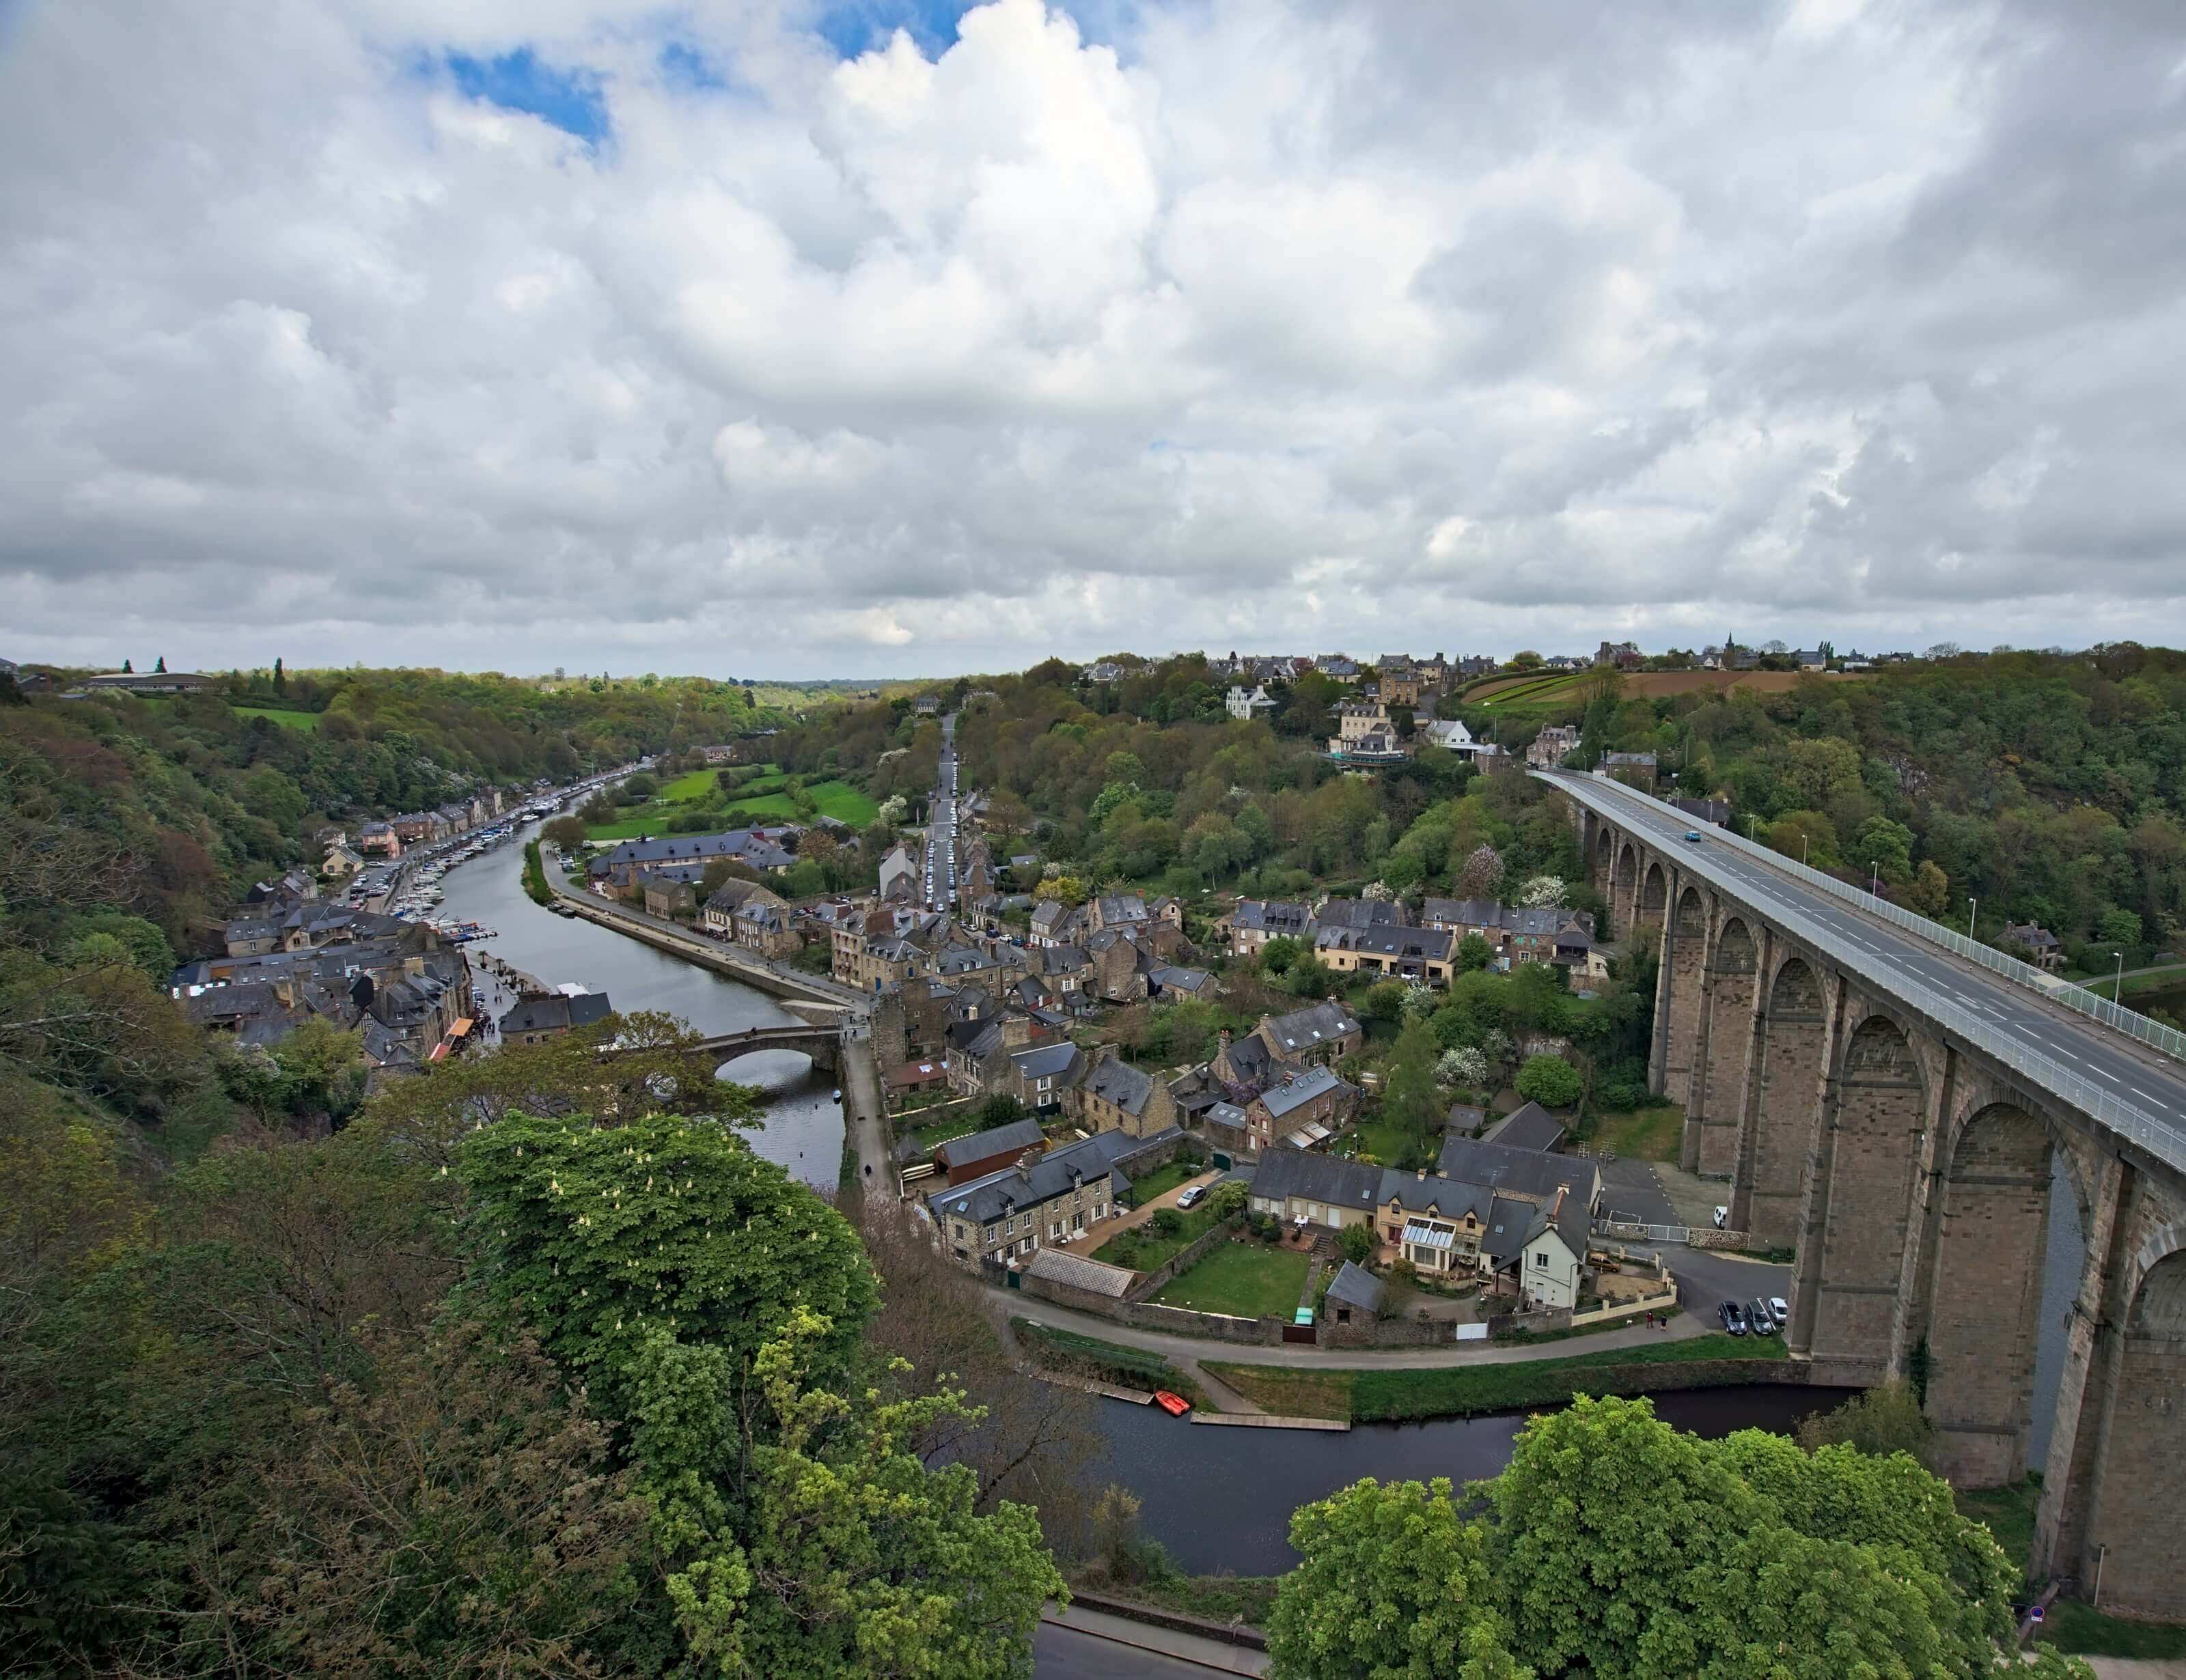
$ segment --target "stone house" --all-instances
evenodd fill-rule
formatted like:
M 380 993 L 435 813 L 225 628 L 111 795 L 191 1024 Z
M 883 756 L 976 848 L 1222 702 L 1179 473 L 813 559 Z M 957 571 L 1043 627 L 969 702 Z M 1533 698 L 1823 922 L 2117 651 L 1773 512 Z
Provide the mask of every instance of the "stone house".
M 1341 1004 L 1331 1000 L 1321 1002 L 1281 1016 L 1263 1016 L 1254 1031 L 1274 1058 L 1331 1065 L 1335 1061 L 1358 1050 L 1363 1041 L 1363 1028 Z
M 613 1011 L 607 994 L 588 993 L 572 996 L 556 993 L 522 999 L 501 1017 L 496 1026 L 504 1045 L 534 1044 L 597 1022 Z
M 1148 990 L 1138 948 L 1121 929 L 1113 929 L 1090 935 L 1085 946 L 1088 963 L 1085 990 L 1103 1002 L 1124 1003 L 1141 1000 Z
M 1376 1344 L 1377 1329 L 1387 1302 L 1387 1290 L 1380 1280 L 1364 1268 L 1346 1259 L 1327 1289 L 1320 1324 L 1322 1345 L 1332 1347 L 1370 1347 Z
M 1269 1151 L 1280 1142 L 1303 1150 L 1324 1142 L 1346 1124 L 1356 1106 L 1358 1090 L 1324 1064 L 1283 1078 L 1255 1095 L 1245 1107 L 1249 1146 L 1255 1153 Z
M 1592 914 L 1561 909 L 1510 906 L 1494 900 L 1453 900 L 1431 897 L 1424 901 L 1421 915 L 1425 926 L 1449 932 L 1460 944 L 1466 936 L 1477 935 L 1487 943 L 1494 957 L 1509 967 L 1522 963 L 1563 960 L 1568 964 L 1583 964 L 1592 943 Z
M 1656 786 L 1657 769 L 1656 755 L 1651 753 L 1610 753 L 1604 755 L 1600 767 L 1611 778 L 1644 792 L 1652 792 Z
M 1028 1152 L 1012 1165 L 959 1185 L 944 1186 L 930 1192 L 927 1200 L 945 1253 L 967 1268 L 995 1268 L 1029 1256 L 1043 1245 L 1065 1242 L 1107 1217 L 1126 1183 L 1096 1138 L 1041 1154 Z
M 1273 937 L 1309 938 L 1313 926 L 1312 913 L 1307 905 L 1296 902 L 1243 900 L 1230 915 L 1216 923 L 1217 934 L 1224 939 L 1231 955 L 1238 957 L 1254 957 Z
M 1029 944 L 1035 947 L 1046 948 L 1062 944 L 1068 940 L 1071 922 L 1079 913 L 1072 907 L 1068 907 L 1053 899 L 1042 899 L 1034 905 L 1029 919 Z
M 1578 729 L 1570 725 L 1552 725 L 1544 728 L 1527 748 L 1525 754 L 1526 763 L 1530 768 L 1546 769 L 1559 767 L 1566 755 L 1578 749 L 1580 739 Z
M 1113 1044 L 1102 1047 L 1075 1089 L 1074 1100 L 1066 1106 L 1086 1125 L 1096 1130 L 1119 1130 L 1135 1137 L 1147 1137 L 1176 1126 L 1175 1101 L 1163 1082 L 1121 1060 Z
M 646 912 L 657 916 L 669 917 L 695 911 L 697 894 L 692 883 L 677 876 L 653 871 L 637 876 L 637 886 Z
M 1028 1108 L 1038 1113 L 1059 1112 L 1085 1072 L 1085 1059 L 1077 1045 L 1068 1040 L 1034 1044 L 1009 1054 L 1006 1089 Z
M 898 843 L 883 858 L 878 866 L 878 893 L 883 900 L 912 901 L 919 898 L 919 865 L 904 844 Z
M 2018 945 L 2028 953 L 2026 960 L 2046 971 L 2054 971 L 2063 966 L 2064 956 L 2061 944 L 2054 934 L 2039 924 L 2031 923 L 2006 926 L 2004 935 L 2006 944 Z

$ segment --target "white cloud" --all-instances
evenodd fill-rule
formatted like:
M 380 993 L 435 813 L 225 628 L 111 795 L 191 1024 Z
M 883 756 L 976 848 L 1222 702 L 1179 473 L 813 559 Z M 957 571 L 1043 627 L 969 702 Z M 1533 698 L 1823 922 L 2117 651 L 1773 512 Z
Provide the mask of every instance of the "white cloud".
M 258 0 L 205 14 L 48 0 L 13 12 L 0 84 L 0 564 L 12 655 L 105 661 L 159 640 L 172 664 L 318 659 L 843 673 L 997 666 L 1126 646 L 1583 647 L 1610 630 L 1668 643 L 1740 634 L 1906 644 L 2161 636 L 2186 608 L 2186 495 L 2171 468 L 2186 440 L 2170 372 L 2186 350 L 2186 231 L 2171 180 L 2186 121 L 2163 25 L 2022 1 L 1886 8 L 1823 0 L 1709 14 L 1640 0 L 1574 38 L 1544 11 L 1258 1 L 1144 5 L 1096 41 L 1040 0 L 998 0 L 967 13 L 945 52 L 897 36 L 843 61 L 787 6 L 639 15 L 591 0 L 426 7 L 414 0 Z M 463 92 L 434 63 L 526 48 L 551 72 L 594 77 L 611 128 L 596 144 Z M 719 85 L 661 71 L 670 40 Z

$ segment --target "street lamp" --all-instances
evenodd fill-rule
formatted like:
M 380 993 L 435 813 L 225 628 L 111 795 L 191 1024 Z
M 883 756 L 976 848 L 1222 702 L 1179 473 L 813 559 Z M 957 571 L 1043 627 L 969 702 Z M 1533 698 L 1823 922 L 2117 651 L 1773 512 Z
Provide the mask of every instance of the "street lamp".
M 1871 860 L 1870 865 L 1871 874 L 1870 893 L 1872 896 L 1879 896 L 1879 866 L 1876 861 Z
M 2122 970 L 2123 949 L 2121 946 L 2116 955 L 2116 976 L 2114 982 L 2113 1001 L 2122 1005 Z
M 1976 940 L 1976 926 L 1977 916 L 1977 897 L 1970 898 L 1969 940 Z
M 1802 832 L 1802 860 L 1803 867 L 1808 864 L 1810 839 L 1810 836 Z

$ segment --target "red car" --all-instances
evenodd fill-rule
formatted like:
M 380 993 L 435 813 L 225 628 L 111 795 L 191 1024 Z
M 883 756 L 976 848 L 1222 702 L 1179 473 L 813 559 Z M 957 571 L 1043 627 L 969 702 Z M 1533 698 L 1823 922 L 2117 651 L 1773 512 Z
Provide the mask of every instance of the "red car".
M 1153 1402 L 1172 1415 L 1181 1417 L 1191 1409 L 1191 1403 L 1169 1390 L 1155 1391 Z

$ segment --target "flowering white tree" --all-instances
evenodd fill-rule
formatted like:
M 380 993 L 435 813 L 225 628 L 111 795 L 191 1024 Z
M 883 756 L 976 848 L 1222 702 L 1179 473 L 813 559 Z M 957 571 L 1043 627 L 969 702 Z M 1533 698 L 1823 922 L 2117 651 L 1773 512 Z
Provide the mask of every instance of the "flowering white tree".
M 1438 1005 L 1438 994 L 1429 986 L 1415 983 L 1409 985 L 1403 1004 L 1403 1014 L 1405 1021 L 1422 1021 L 1432 1015 Z
M 1499 1028 L 1490 1028 L 1483 1036 L 1480 1047 L 1481 1052 L 1490 1064 L 1499 1065 L 1508 1061 L 1515 1051 L 1515 1043 L 1509 1034 Z
M 1460 873 L 1457 887 L 1461 897 L 1468 899 L 1493 898 L 1499 888 L 1504 873 L 1504 864 L 1499 855 L 1492 846 L 1483 843 L 1469 854 Z
M 1536 908 L 1560 908 L 1568 904 L 1569 887 L 1561 877 L 1550 874 L 1540 874 L 1527 878 L 1518 889 L 1516 902 L 1521 906 Z
M 1394 894 L 1384 882 L 1378 880 L 1362 888 L 1360 895 L 1363 900 L 1387 902 L 1393 900 Z
M 1436 1063 L 1436 1078 L 1442 1084 L 1456 1087 L 1477 1087 L 1485 1082 L 1488 1073 L 1487 1061 L 1479 1050 L 1470 1047 L 1460 1047 L 1445 1051 Z
M 902 795 L 894 795 L 881 804 L 877 813 L 877 820 L 893 826 L 900 825 L 905 819 L 908 810 L 907 802 Z

